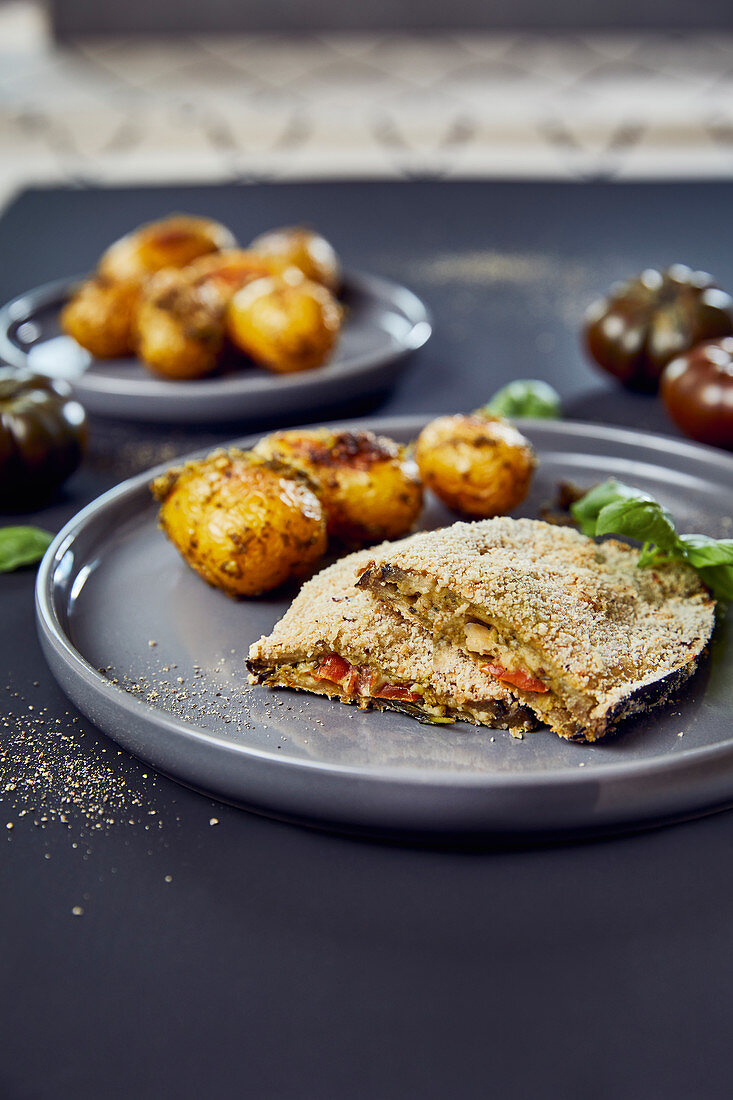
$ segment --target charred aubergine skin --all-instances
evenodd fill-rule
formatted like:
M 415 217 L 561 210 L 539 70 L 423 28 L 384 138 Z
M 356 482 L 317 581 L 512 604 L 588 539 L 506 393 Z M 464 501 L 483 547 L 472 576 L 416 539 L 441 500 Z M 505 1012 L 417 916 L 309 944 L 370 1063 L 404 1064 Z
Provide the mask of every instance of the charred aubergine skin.
M 32 505 L 48 497 L 78 466 L 83 456 L 87 438 L 86 415 L 81 405 L 71 397 L 71 389 L 66 383 L 35 374 L 17 371 L 11 368 L 0 368 L 0 504 L 14 509 Z
M 586 349 L 595 362 L 628 388 L 648 392 L 657 391 L 661 373 L 669 362 L 700 342 L 733 334 L 733 298 L 715 285 L 710 275 L 678 263 L 666 270 L 647 269 L 638 276 L 613 286 L 607 295 L 594 303 L 587 312 L 583 332 Z

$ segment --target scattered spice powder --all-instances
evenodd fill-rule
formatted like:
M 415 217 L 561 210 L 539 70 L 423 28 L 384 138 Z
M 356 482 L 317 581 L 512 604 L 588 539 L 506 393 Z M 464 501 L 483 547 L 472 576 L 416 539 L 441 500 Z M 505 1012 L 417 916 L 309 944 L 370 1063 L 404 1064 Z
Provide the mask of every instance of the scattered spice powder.
M 67 713 L 68 723 L 48 716 L 46 707 L 34 707 L 8 685 L 5 689 L 16 702 L 14 709 L 21 712 L 0 717 L 0 792 L 8 813 L 14 813 L 17 819 L 28 817 L 39 827 L 51 822 L 59 822 L 70 827 L 72 822 L 94 829 L 109 827 L 122 820 L 138 822 L 140 818 L 131 816 L 151 801 L 149 791 L 134 788 L 105 761 L 107 746 L 82 744 L 80 728 L 74 729 L 78 717 Z M 14 821 L 8 821 L 5 828 L 12 830 Z
M 232 659 L 221 657 L 213 671 L 218 677 L 217 686 L 213 686 L 202 666 L 194 664 L 189 674 L 180 675 L 176 663 L 148 666 L 147 672 L 134 676 L 107 667 L 99 670 L 111 682 L 130 694 L 143 698 L 147 703 L 187 722 L 201 724 L 207 717 L 232 727 L 232 732 L 242 733 L 255 728 L 250 720 L 247 698 L 254 688 L 248 684 L 241 658 Z

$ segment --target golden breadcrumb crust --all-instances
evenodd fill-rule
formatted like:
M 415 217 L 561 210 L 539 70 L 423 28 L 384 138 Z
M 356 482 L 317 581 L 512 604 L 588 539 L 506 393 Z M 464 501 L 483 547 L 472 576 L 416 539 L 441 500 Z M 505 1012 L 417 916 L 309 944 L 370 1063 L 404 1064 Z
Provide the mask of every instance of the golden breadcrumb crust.
M 714 603 L 692 568 L 676 563 L 657 568 L 637 568 L 639 552 L 613 539 L 599 544 L 576 531 L 532 520 L 503 517 L 474 523 L 458 523 L 438 531 L 421 533 L 377 549 L 359 574 L 358 585 L 391 602 L 404 616 L 414 616 L 437 636 L 465 643 L 465 625 L 474 621 L 496 627 L 502 656 L 521 653 L 525 669 L 530 657 L 550 688 L 549 694 L 512 690 L 561 735 L 593 740 L 628 713 L 659 703 L 671 689 L 693 672 L 714 626 Z M 485 651 L 472 659 L 478 662 L 492 659 Z
M 463 713 L 459 716 L 504 728 L 532 729 L 537 723 L 502 684 L 479 668 L 476 662 L 453 646 L 433 644 L 432 636 L 415 623 L 408 621 L 372 596 L 354 587 L 355 573 L 363 570 L 375 551 L 368 550 L 349 555 L 324 570 L 306 583 L 272 633 L 252 645 L 249 652 L 249 665 L 256 679 L 316 690 L 306 667 L 318 658 L 334 652 L 356 666 L 380 672 L 389 683 L 429 686 L 431 696 L 453 716 L 466 705 L 479 704 L 474 714 Z M 292 682 L 300 665 L 304 671 L 298 683 Z M 278 681 L 277 669 L 284 670 Z

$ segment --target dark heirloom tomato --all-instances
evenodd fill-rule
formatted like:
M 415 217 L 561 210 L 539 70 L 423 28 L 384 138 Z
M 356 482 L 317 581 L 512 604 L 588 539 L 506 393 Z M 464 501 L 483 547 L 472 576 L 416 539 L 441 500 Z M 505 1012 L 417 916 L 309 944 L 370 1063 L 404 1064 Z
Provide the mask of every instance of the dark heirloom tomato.
M 733 300 L 728 294 L 716 287 L 708 274 L 677 264 L 662 272 L 650 268 L 637 277 L 613 286 L 607 296 L 593 304 L 587 312 L 584 327 L 584 340 L 591 357 L 604 369 L 630 388 L 647 391 L 657 390 L 661 373 L 668 362 L 701 341 L 733 334 Z
M 0 368 L 0 504 L 8 504 L 14 507 L 32 504 L 49 494 L 75 470 L 81 461 L 86 441 L 86 415 L 81 405 L 71 398 L 71 391 L 67 384 L 38 375 L 17 371 L 11 368 Z
M 697 441 L 733 450 L 733 336 L 698 345 L 686 354 L 675 359 L 666 368 L 661 379 L 661 395 L 668 413 L 680 430 Z

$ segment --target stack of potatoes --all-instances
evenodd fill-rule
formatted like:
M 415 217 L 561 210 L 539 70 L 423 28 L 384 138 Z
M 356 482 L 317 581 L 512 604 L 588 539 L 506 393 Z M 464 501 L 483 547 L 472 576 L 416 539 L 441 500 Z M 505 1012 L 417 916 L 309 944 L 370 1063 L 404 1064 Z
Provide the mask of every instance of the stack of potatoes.
M 280 374 L 317 368 L 326 361 L 334 348 L 342 321 L 342 310 L 335 296 L 339 285 L 339 262 L 331 245 L 321 236 L 305 228 L 277 228 L 258 237 L 245 249 L 238 248 L 231 232 L 220 223 L 204 217 L 177 214 L 143 226 L 116 241 L 104 253 L 93 276 L 79 287 L 61 313 L 61 328 L 97 358 L 119 358 L 136 354 L 154 373 L 172 379 L 195 379 L 207 376 L 225 363 L 235 367 L 245 354 L 253 363 Z
M 315 569 L 328 549 L 338 552 L 408 535 L 423 510 L 423 482 L 450 508 L 469 519 L 501 514 L 519 505 L 526 495 L 537 460 L 529 442 L 507 421 L 479 413 L 437 418 L 424 427 L 413 448 L 364 429 L 302 428 L 276 432 L 262 438 L 250 452 L 231 447 L 166 471 L 151 484 L 154 497 L 160 504 L 159 525 L 187 562 L 209 583 L 233 596 L 256 596 L 291 580 L 301 580 Z

